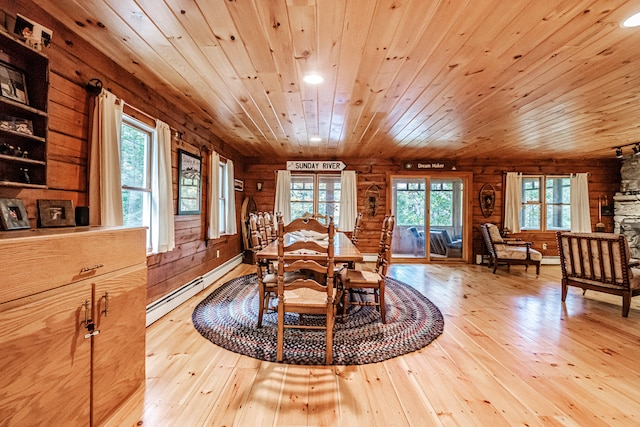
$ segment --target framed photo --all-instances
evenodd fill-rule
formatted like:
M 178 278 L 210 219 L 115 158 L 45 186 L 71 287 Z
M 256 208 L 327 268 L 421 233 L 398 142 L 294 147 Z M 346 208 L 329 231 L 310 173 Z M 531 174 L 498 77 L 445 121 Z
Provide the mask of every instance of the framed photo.
M 25 73 L 20 70 L 7 63 L 0 61 L 0 87 L 2 96 L 28 105 Z
M 243 192 L 244 185 L 243 181 L 238 179 L 234 179 L 234 187 L 235 191 Z
M 192 154 L 183 150 L 178 150 L 179 158 L 178 197 L 178 215 L 196 214 L 200 214 L 201 210 L 201 157 Z
M 39 223 L 41 227 L 62 227 L 75 226 L 75 213 L 72 201 L 70 200 L 37 200 L 38 207 Z
M 25 207 L 21 199 L 10 199 L 2 198 L 0 201 L 0 225 L 3 230 L 30 229 L 30 226 Z
M 50 45 L 53 32 L 49 29 L 22 15 L 17 14 L 13 31 L 28 45 L 36 50 L 41 51 L 43 47 L 49 47 Z

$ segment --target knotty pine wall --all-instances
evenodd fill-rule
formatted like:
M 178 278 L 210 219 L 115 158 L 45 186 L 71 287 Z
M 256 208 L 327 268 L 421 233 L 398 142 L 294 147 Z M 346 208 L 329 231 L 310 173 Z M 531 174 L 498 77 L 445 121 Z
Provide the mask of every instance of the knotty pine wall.
M 469 260 L 474 262 L 476 254 L 482 253 L 482 238 L 479 227 L 483 222 L 491 222 L 501 226 L 503 222 L 503 201 L 504 197 L 503 184 L 506 172 L 521 172 L 526 175 L 565 175 L 571 173 L 590 173 L 589 182 L 591 216 L 593 227 L 598 221 L 598 197 L 606 195 L 612 204 L 614 192 L 619 191 L 620 179 L 620 160 L 613 158 L 599 161 L 562 161 L 551 159 L 515 159 L 511 161 L 498 162 L 487 159 L 474 159 L 445 162 L 455 164 L 458 172 L 469 172 L 473 173 L 472 204 L 472 253 Z M 373 218 L 364 217 L 364 229 L 358 245 L 363 253 L 377 253 L 379 233 L 384 214 L 391 211 L 388 177 L 395 174 L 420 175 L 428 172 L 407 172 L 402 168 L 403 162 L 390 159 L 339 159 L 345 162 L 348 170 L 356 170 L 358 178 L 358 211 L 364 211 L 365 192 L 371 184 L 376 184 L 380 190 L 378 214 Z M 286 161 L 266 163 L 261 163 L 255 159 L 247 161 L 245 195 L 254 198 L 258 210 L 272 211 L 275 197 L 275 171 L 286 168 Z M 533 246 L 547 256 L 557 256 L 557 246 L 554 232 L 523 232 L 515 236 L 533 242 Z M 496 192 L 496 205 L 492 215 L 485 218 L 482 214 L 478 201 L 480 190 L 485 183 L 492 184 Z M 613 232 L 613 217 L 601 217 L 607 232 Z M 255 189 L 258 181 L 263 182 L 263 189 L 259 192 Z M 543 243 L 547 243 L 547 250 L 542 249 Z M 437 177 L 439 172 L 433 171 L 432 176 Z
M 59 199 L 72 200 L 75 206 L 87 205 L 87 171 L 89 120 L 92 98 L 84 88 L 90 79 L 97 78 L 117 96 L 133 107 L 165 122 L 183 134 L 182 140 L 173 140 L 172 153 L 174 196 L 177 195 L 178 148 L 203 156 L 203 182 L 207 182 L 209 170 L 206 152 L 201 152 L 202 147 L 216 149 L 222 156 L 234 160 L 237 179 L 243 179 L 242 157 L 210 134 L 207 124 L 195 120 L 191 111 L 148 89 L 146 85 L 71 32 L 57 21 L 30 2 L 18 0 L 2 4 L 1 9 L 13 16 L 18 12 L 53 30 L 52 46 L 44 51 L 50 61 L 49 117 L 47 190 L 0 187 L 0 198 L 19 198 L 24 201 L 32 228 L 36 228 L 37 218 L 36 200 L 41 199 Z M 148 256 L 148 285 L 147 302 L 150 303 L 241 253 L 241 235 L 230 236 L 207 242 L 205 238 L 205 214 L 198 215 L 175 216 L 176 247 L 172 252 Z M 236 193 L 236 202 L 239 207 L 243 193 Z M 174 213 L 177 213 L 177 200 L 174 200 Z M 208 202 L 204 192 L 203 207 Z M 218 249 L 221 257 L 216 257 Z

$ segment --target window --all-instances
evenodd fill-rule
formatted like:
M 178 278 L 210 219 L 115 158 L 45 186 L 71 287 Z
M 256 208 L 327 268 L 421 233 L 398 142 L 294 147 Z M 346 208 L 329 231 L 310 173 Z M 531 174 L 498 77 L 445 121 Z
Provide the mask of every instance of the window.
M 430 226 L 453 227 L 454 200 L 453 185 L 452 181 L 438 181 L 431 183 L 431 190 L 430 195 L 431 203 Z
M 420 226 L 424 227 L 425 221 L 426 181 L 423 179 L 407 179 L 396 182 L 396 224 L 399 226 Z
M 521 222 L 523 230 L 539 230 L 543 231 L 568 230 L 571 228 L 570 217 L 570 180 L 568 176 L 523 176 L 522 181 L 522 199 Z M 544 198 L 541 192 L 544 187 Z
M 152 225 L 151 205 L 152 199 L 151 164 L 154 136 L 155 131 L 146 125 L 124 114 L 121 129 L 121 178 L 124 226 L 145 226 L 149 229 Z M 147 248 L 151 247 L 150 235 L 147 231 Z
M 219 210 L 219 230 L 220 234 L 224 234 L 226 231 L 227 205 L 227 168 L 226 163 L 220 162 L 218 169 L 218 196 L 219 202 L 218 206 Z
M 290 206 L 291 219 L 299 218 L 307 215 L 319 216 L 321 222 L 325 222 L 323 218 L 333 216 L 334 224 L 338 224 L 339 220 L 341 179 L 341 175 L 301 174 L 291 174 L 291 181 Z

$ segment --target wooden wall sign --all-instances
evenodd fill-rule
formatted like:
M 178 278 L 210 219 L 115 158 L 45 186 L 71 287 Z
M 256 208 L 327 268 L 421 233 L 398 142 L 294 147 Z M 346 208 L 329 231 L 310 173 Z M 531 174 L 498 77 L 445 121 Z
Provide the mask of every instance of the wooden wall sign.
M 346 166 L 345 162 L 339 161 L 287 161 L 287 171 L 305 171 L 309 172 L 322 171 L 342 171 Z
M 492 215 L 495 205 L 496 194 L 494 187 L 490 184 L 485 184 L 481 189 L 479 195 L 479 200 L 482 213 L 484 217 L 488 217 Z
M 454 162 L 448 161 L 424 160 L 419 161 L 408 161 L 403 164 L 403 168 L 406 170 L 414 170 L 418 171 L 425 170 L 456 170 L 456 165 Z

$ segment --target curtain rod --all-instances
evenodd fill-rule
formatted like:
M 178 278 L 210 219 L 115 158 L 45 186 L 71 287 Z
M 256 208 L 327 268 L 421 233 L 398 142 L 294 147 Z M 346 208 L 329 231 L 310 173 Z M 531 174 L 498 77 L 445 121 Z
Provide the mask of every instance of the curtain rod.
M 99 95 L 103 88 L 103 84 L 101 80 L 96 78 L 90 79 L 85 87 L 92 95 L 97 96 Z M 152 116 L 146 112 L 132 105 L 123 99 L 118 97 L 119 101 L 123 103 L 123 108 L 127 107 L 144 116 L 155 123 L 160 120 L 161 120 Z M 173 127 L 169 126 L 171 131 L 178 139 L 182 139 L 182 133 Z M 105 89 L 112 94 L 113 92 L 110 87 Z
M 527 176 L 528 175 L 543 175 L 547 176 L 552 175 L 550 176 L 566 175 L 566 173 L 551 173 L 553 174 L 545 173 L 539 173 L 537 174 L 533 173 L 526 173 Z M 521 172 L 509 171 L 502 171 L 502 174 L 513 173 L 519 173 L 523 175 L 525 175 L 525 173 Z M 572 173 L 567 173 L 570 175 L 575 175 L 579 173 L 570 172 Z M 586 172 L 589 177 L 593 174 L 590 172 Z M 586 173 L 584 172 L 579 172 L 582 173 Z

